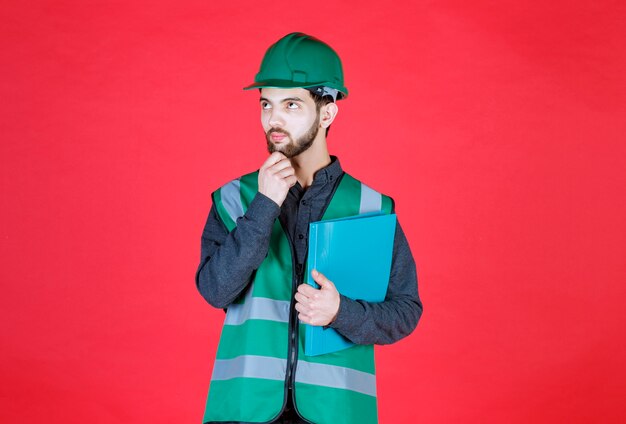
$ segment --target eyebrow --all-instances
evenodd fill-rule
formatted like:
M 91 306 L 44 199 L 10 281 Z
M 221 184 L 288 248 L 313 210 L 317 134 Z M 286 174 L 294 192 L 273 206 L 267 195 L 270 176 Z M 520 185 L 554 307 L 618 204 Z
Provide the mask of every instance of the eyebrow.
M 282 103 L 290 101 L 304 102 L 304 100 L 298 97 L 290 97 L 281 100 L 280 103 Z M 272 102 L 268 99 L 263 97 L 260 97 L 260 101 L 266 101 L 270 103 Z

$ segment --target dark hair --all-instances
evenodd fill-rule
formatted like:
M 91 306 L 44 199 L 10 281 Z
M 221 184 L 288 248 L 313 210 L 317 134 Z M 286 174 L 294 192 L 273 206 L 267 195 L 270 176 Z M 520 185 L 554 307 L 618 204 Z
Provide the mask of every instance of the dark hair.
M 321 107 L 334 102 L 333 97 L 329 95 L 321 96 L 309 90 L 307 90 L 310 94 L 316 106 L 316 111 L 318 114 L 321 108 Z M 330 127 L 330 126 L 326 128 L 326 135 L 328 134 Z

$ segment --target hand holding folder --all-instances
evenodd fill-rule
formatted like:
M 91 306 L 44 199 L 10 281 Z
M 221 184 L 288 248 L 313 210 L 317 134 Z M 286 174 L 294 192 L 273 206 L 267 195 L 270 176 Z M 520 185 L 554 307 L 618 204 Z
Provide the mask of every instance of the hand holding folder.
M 385 215 L 376 213 L 344 218 L 310 223 L 310 236 L 307 263 L 307 283 L 316 288 L 320 287 L 312 279 L 311 272 L 314 268 L 332 281 L 340 294 L 355 300 L 364 300 L 370 302 L 380 302 L 385 299 L 390 273 L 396 222 L 396 214 Z M 349 347 L 354 344 L 331 328 L 325 328 L 317 326 L 305 325 L 305 355 L 312 356 L 335 352 Z

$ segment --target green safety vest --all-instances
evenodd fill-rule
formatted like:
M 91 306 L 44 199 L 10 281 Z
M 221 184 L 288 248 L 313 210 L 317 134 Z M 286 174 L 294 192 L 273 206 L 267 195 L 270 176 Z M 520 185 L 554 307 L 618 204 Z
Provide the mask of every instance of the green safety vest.
M 299 414 L 310 422 L 318 424 L 365 424 L 378 423 L 374 353 L 373 345 L 356 345 L 338 352 L 316 356 L 304 356 L 304 324 L 298 323 L 296 312 L 291 306 L 297 286 L 303 282 L 304 273 L 295 266 L 290 241 L 277 218 L 273 226 L 268 254 L 253 276 L 253 281 L 236 302 L 228 307 L 214 365 L 203 422 L 237 421 L 254 423 L 269 422 L 277 418 L 285 405 L 289 378 L 293 381 L 294 403 Z M 344 173 L 321 220 L 327 220 L 375 211 L 392 212 L 392 200 Z M 220 218 L 230 232 L 235 228 L 237 219 L 243 216 L 258 190 L 258 170 L 230 182 L 213 193 L 213 201 Z

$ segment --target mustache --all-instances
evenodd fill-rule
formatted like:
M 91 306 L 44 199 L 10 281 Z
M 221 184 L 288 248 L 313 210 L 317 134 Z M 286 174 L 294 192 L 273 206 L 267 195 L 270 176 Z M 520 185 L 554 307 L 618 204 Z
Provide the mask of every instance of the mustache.
M 282 134 L 288 137 L 291 137 L 290 133 L 286 131 L 273 128 L 274 129 L 270 129 L 266 134 L 267 137 L 269 137 L 273 134 Z

